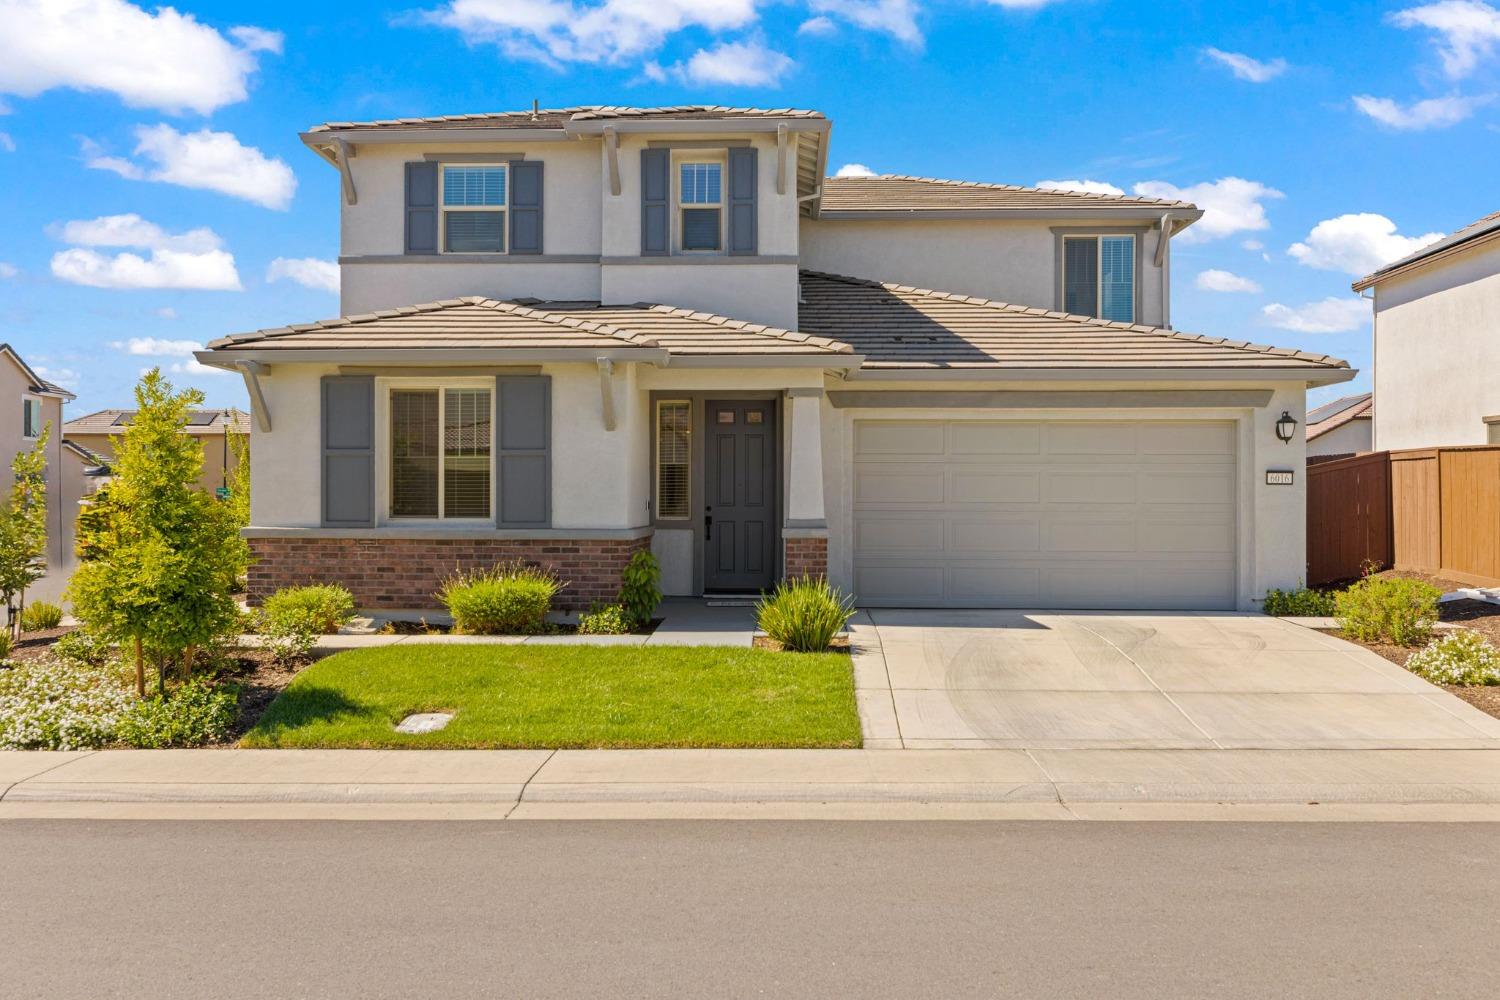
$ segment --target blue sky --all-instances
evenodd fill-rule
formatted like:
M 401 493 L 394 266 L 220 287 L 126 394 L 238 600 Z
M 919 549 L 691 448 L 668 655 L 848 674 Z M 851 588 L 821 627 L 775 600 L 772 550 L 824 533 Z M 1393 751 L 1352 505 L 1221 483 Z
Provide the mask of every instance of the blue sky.
M 1130 193 L 1186 194 L 1209 213 L 1174 244 L 1174 325 L 1181 329 L 1334 353 L 1362 367 L 1369 358 L 1367 307 L 1349 293 L 1349 282 L 1370 266 L 1493 211 L 1500 113 L 1500 9 L 1479 0 L 1394 3 L 1126 3 L 1119 0 L 1001 0 L 945 3 L 914 0 L 457 0 L 413 5 L 189 2 L 163 9 L 115 0 L 0 0 L 0 339 L 80 395 L 70 414 L 127 402 L 140 369 L 159 363 L 221 405 L 245 405 L 237 378 L 195 370 L 183 352 L 225 333 L 337 315 L 328 277 L 337 249 L 337 174 L 300 145 L 297 132 L 316 122 L 570 105 L 712 103 L 819 108 L 834 120 L 830 167 L 1009 183 L 1092 182 Z

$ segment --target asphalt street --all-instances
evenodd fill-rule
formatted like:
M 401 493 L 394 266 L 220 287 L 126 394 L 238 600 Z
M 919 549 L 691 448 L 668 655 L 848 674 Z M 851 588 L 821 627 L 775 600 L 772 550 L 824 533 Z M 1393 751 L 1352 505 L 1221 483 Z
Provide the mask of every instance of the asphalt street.
M 1500 993 L 1500 951 L 1494 947 L 1495 900 L 1500 891 L 1500 824 L 897 822 L 417 822 L 8 820 L 0 823 L 0 994 L 7 998 L 145 998 L 726 997 L 964 997 L 1255 998 L 1492 997 Z

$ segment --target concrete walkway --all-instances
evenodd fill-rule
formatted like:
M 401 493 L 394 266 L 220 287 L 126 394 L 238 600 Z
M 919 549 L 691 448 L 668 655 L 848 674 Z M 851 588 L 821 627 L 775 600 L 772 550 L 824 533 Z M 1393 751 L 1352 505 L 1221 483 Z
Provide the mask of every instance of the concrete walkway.
M 0 752 L 0 818 L 45 815 L 120 815 L 119 807 L 193 807 L 170 815 L 247 815 L 233 808 L 319 807 L 326 817 L 354 807 L 405 807 L 398 815 L 539 818 L 623 816 L 919 817 L 1092 818 L 1230 818 L 1226 806 L 1255 807 L 1233 818 L 1399 818 L 1500 820 L 1500 750 L 1289 751 L 1223 750 L 750 751 L 720 750 L 559 751 L 164 750 L 164 751 Z
M 1295 624 L 1257 614 L 1209 613 L 1164 614 L 876 610 L 862 613 L 851 626 L 857 691 L 867 747 L 919 749 L 1278 749 L 1283 750 L 1500 749 L 1500 722 L 1369 650 Z

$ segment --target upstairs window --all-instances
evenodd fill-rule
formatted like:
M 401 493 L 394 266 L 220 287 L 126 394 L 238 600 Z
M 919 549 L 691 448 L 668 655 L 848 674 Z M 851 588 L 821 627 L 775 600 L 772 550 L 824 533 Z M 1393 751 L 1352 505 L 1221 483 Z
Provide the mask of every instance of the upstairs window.
M 34 440 L 40 437 L 43 427 L 42 400 L 28 397 L 23 399 L 22 432 L 23 439 Z
M 1068 313 L 1128 323 L 1135 323 L 1135 239 L 1134 235 L 1112 236 L 1065 236 L 1063 246 L 1063 310 Z
M 678 175 L 679 229 L 679 243 L 683 252 L 716 252 L 723 249 L 723 164 L 719 162 L 680 162 Z
M 508 173 L 506 165 L 444 165 L 441 170 L 441 192 L 443 248 L 446 253 L 506 253 L 506 224 L 508 188 Z

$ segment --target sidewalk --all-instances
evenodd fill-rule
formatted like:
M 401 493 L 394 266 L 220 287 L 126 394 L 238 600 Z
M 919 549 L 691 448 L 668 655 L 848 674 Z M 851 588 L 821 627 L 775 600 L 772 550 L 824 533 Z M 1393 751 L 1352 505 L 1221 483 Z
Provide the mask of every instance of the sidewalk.
M 1500 750 L 1214 750 L 937 750 L 915 753 L 896 750 L 386 751 L 167 750 L 169 751 L 0 752 L 0 818 L 46 815 L 122 816 L 307 815 L 356 818 L 727 818 L 1298 819 L 1443 819 L 1500 821 Z

